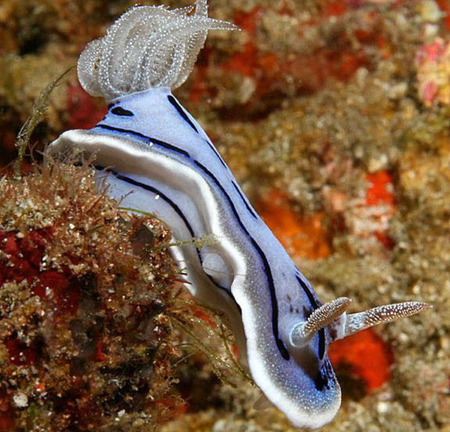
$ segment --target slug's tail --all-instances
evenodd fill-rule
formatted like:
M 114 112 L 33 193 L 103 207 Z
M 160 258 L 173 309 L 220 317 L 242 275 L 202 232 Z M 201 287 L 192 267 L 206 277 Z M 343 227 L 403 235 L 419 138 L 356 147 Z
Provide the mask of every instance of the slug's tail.
M 208 18 L 207 13 L 207 0 L 197 0 L 195 14 L 189 15 L 191 8 L 172 10 L 154 6 L 138 6 L 131 9 L 119 18 L 109 29 L 104 37 L 89 43 L 81 55 L 78 64 L 78 75 L 83 88 L 93 96 L 101 96 L 108 100 L 114 99 L 125 95 L 158 87 L 169 87 L 173 89 L 181 85 L 187 78 L 193 67 L 199 52 L 204 44 L 208 30 L 235 30 L 239 28 L 229 22 Z

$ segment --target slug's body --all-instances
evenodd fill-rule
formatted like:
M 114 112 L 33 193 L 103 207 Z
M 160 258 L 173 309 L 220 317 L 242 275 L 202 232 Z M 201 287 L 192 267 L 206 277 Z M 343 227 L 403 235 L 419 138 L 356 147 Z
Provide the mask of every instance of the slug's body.
M 296 267 L 285 250 L 252 208 L 229 170 L 199 125 L 178 103 L 167 88 L 159 88 L 123 98 L 115 102 L 105 119 L 91 131 L 68 131 L 54 145 L 77 145 L 96 155 L 96 162 L 111 168 L 106 179 L 110 185 L 109 194 L 123 199 L 123 206 L 154 213 L 169 224 L 177 241 L 190 240 L 211 234 L 217 237 L 215 244 L 198 249 L 193 245 L 176 247 L 175 255 L 186 269 L 191 292 L 203 301 L 226 312 L 244 354 L 248 352 L 249 362 L 253 377 L 266 394 L 278 395 L 280 405 L 292 404 L 293 411 L 307 405 L 313 394 L 321 395 L 315 402 L 316 408 L 309 422 L 315 425 L 331 419 L 340 403 L 339 388 L 325 352 L 329 341 L 328 330 L 321 330 L 303 353 L 297 354 L 307 367 L 298 367 L 296 354 L 289 345 L 290 332 L 295 325 L 305 320 L 321 303 L 309 283 Z M 289 389 L 289 394 L 284 394 L 283 389 Z M 301 415 L 308 416 L 306 409 Z
M 271 401 L 284 412 L 296 426 L 314 428 L 324 425 L 334 417 L 340 405 L 340 389 L 327 355 L 328 346 L 334 340 L 374 324 L 414 313 L 427 307 L 422 303 L 409 303 L 380 307 L 362 314 L 346 315 L 349 300 L 345 298 L 323 305 L 307 280 L 296 267 L 285 250 L 248 202 L 232 174 L 201 127 L 173 96 L 169 87 L 158 85 L 153 88 L 131 86 L 129 93 L 119 97 L 108 74 L 109 58 L 105 67 L 102 43 L 111 51 L 109 36 L 117 37 L 121 20 L 126 37 L 130 37 L 132 27 L 125 14 L 105 38 L 88 49 L 88 59 L 79 67 L 85 88 L 113 99 L 106 117 L 90 131 L 68 131 L 51 145 L 50 152 L 56 153 L 75 146 L 92 155 L 109 185 L 108 194 L 123 201 L 123 206 L 156 214 L 170 226 L 175 240 L 184 244 L 173 248 L 175 257 L 185 269 L 190 291 L 202 301 L 225 312 L 255 381 Z M 206 17 L 206 1 L 198 1 L 196 15 L 200 16 L 205 28 L 198 27 L 188 36 L 196 40 L 195 51 L 200 48 L 207 29 L 231 27 Z M 141 55 L 129 56 L 132 60 L 138 58 L 135 68 L 141 70 L 134 82 L 143 82 L 141 66 L 151 67 L 151 63 Z M 178 23 L 181 13 L 147 7 L 146 11 L 167 17 L 174 13 L 173 19 Z M 216 241 L 200 247 L 190 241 L 210 235 L 216 237 Z M 175 61 L 179 51 L 172 48 L 169 66 L 178 67 L 183 61 Z M 134 8 L 127 17 L 135 16 L 140 8 Z M 171 80 L 178 83 L 180 73 Z M 188 51 L 193 44 L 183 43 Z M 187 71 L 181 67 L 183 77 Z

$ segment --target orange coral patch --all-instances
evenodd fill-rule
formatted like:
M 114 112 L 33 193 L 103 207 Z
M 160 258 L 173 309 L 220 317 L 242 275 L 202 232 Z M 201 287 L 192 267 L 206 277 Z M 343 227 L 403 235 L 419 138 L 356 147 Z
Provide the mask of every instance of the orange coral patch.
M 260 18 L 263 11 L 261 7 L 254 7 L 251 11 L 247 12 L 243 11 L 236 11 L 234 18 L 234 23 L 254 37 L 256 33 L 258 28 L 258 22 Z
M 330 348 L 329 354 L 331 361 L 337 370 L 350 367 L 351 374 L 365 382 L 369 391 L 379 388 L 390 379 L 390 374 L 391 366 L 394 360 L 392 352 L 389 347 L 378 334 L 375 333 L 371 328 L 334 343 Z
M 299 215 L 295 210 L 284 193 L 279 190 L 272 190 L 270 194 L 264 199 L 257 203 L 258 208 L 261 216 L 273 231 L 283 245 L 291 252 L 296 255 L 304 258 L 313 260 L 328 257 L 331 252 L 329 237 L 328 233 L 324 225 L 324 212 L 319 212 L 311 216 Z
M 344 14 L 347 12 L 348 8 L 347 3 L 340 0 L 335 0 L 327 3 L 324 7 L 324 15 L 327 17 L 335 16 L 339 16 Z
M 450 2 L 447 0 L 437 0 L 437 5 L 438 3 L 439 7 L 443 12 L 445 14 L 444 21 L 446 25 L 447 29 L 449 29 L 450 31 Z
M 227 71 L 238 72 L 245 76 L 250 77 L 255 77 L 261 66 L 259 63 L 259 56 L 260 54 L 257 47 L 255 43 L 250 41 L 245 44 L 243 51 L 240 52 L 231 57 L 229 61 L 223 64 L 223 69 Z
M 387 171 L 380 171 L 368 175 L 367 180 L 371 183 L 367 191 L 366 202 L 368 206 L 380 206 L 384 207 L 383 213 L 379 215 L 380 219 L 386 221 L 379 226 L 387 225 L 395 212 L 397 207 L 397 203 L 394 191 L 393 175 Z M 393 239 L 389 236 L 386 229 L 381 229 L 374 232 L 374 233 L 377 238 L 386 248 L 391 249 L 394 247 L 395 243 Z
M 384 204 L 388 204 L 394 206 L 396 205 L 396 201 L 394 193 L 393 180 L 392 174 L 387 171 L 380 171 L 368 175 L 367 179 L 371 184 L 367 191 L 367 204 L 370 206 Z

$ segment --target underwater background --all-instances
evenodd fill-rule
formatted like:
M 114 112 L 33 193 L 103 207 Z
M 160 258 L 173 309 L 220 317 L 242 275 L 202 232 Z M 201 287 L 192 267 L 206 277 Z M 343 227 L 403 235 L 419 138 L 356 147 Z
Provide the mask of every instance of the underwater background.
M 352 298 L 355 312 L 386 303 L 414 300 L 430 302 L 434 310 L 359 334 L 333 345 L 330 354 L 344 393 L 340 414 L 322 431 L 417 432 L 450 432 L 450 241 L 450 4 L 445 0 L 210 0 L 209 16 L 237 23 L 242 32 L 211 32 L 188 81 L 174 93 L 206 130 L 257 209 L 326 302 L 343 295 Z M 261 395 L 234 360 L 234 340 L 215 313 L 195 303 L 181 287 L 178 270 L 168 252 L 170 234 L 160 220 L 129 216 L 95 187 L 92 169 L 51 162 L 39 169 L 44 147 L 66 129 L 91 128 L 106 112 L 105 103 L 84 93 L 72 68 L 51 93 L 48 103 L 36 103 L 44 89 L 74 65 L 87 42 L 103 35 L 110 24 L 136 2 L 96 0 L 0 0 L 0 163 L 5 177 L 0 182 L 0 431 L 233 431 L 295 431 L 276 408 L 259 411 L 252 407 Z M 16 137 L 27 119 L 47 111 L 44 119 L 34 128 L 21 178 L 13 175 Z M 176 8 L 192 4 L 187 1 L 137 2 Z

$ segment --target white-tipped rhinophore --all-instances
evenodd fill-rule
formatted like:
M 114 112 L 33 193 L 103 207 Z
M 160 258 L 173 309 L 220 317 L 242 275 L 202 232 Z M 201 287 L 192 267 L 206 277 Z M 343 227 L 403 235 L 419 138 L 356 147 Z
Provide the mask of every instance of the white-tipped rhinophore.
M 300 347 L 308 344 L 312 337 L 321 329 L 330 324 L 345 313 L 351 303 L 351 299 L 346 297 L 341 297 L 325 304 L 313 311 L 306 321 L 295 326 L 291 333 L 291 342 L 293 346 Z
M 427 303 L 421 302 L 404 302 L 402 303 L 385 305 L 376 307 L 360 313 L 351 314 L 346 317 L 343 334 L 339 337 L 341 338 L 345 337 L 378 324 L 384 323 L 411 316 L 433 307 Z
M 193 67 L 199 52 L 204 44 L 208 30 L 238 30 L 236 25 L 220 20 L 207 17 L 207 0 L 197 0 L 195 14 L 187 15 L 193 8 L 183 8 L 174 10 L 153 6 L 138 6 L 131 9 L 117 20 L 108 30 L 106 36 L 89 43 L 81 55 L 78 64 L 78 74 L 81 85 L 91 96 L 100 96 L 110 100 L 129 94 L 159 87 L 177 88 L 185 81 Z

